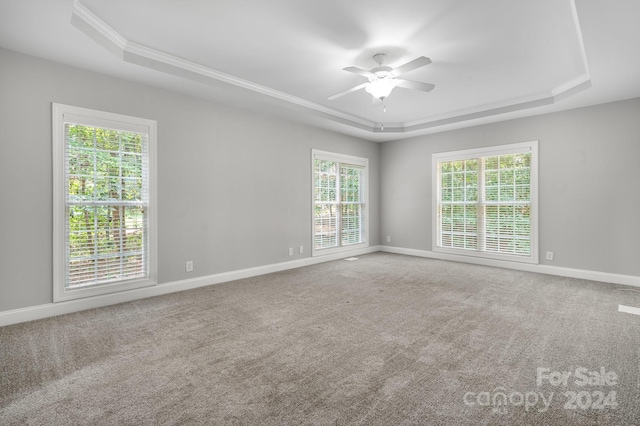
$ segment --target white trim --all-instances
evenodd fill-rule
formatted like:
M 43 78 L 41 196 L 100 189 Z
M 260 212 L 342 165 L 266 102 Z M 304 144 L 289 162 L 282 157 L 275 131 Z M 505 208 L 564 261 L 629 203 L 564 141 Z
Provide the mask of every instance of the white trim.
M 53 195 L 53 299 L 54 303 L 80 298 L 93 296 L 156 285 L 157 281 L 157 167 L 157 122 L 154 120 L 56 103 L 52 103 Z M 64 231 L 65 215 L 64 187 L 66 177 L 64 160 L 65 143 L 64 122 L 70 122 L 99 127 L 105 127 L 123 131 L 147 134 L 149 199 L 148 206 L 148 276 L 143 279 L 121 281 L 110 284 L 91 286 L 85 288 L 71 289 L 65 287 L 66 244 Z
M 312 160 L 319 159 L 327 161 L 344 162 L 349 164 L 362 166 L 364 167 L 368 167 L 368 158 L 333 152 L 314 149 L 312 149 Z
M 408 133 L 431 128 L 438 127 L 461 122 L 466 122 L 513 112 L 525 110 L 547 105 L 555 104 L 562 100 L 578 93 L 591 87 L 591 80 L 588 71 L 585 72 L 548 91 L 536 94 L 528 95 L 518 98 L 482 105 L 464 110 L 460 110 L 438 116 L 434 116 L 409 122 L 399 124 L 401 131 Z M 587 58 L 583 56 L 585 62 Z
M 76 0 L 73 7 L 71 24 L 117 55 L 123 61 L 181 77 L 193 79 L 194 75 L 227 83 L 329 115 L 345 121 L 350 125 L 373 132 L 376 123 L 370 120 L 336 110 L 314 102 L 247 80 L 171 55 L 167 53 L 132 42 L 123 37 L 80 2 Z
M 306 266 L 377 252 L 383 252 L 473 264 L 574 278 L 636 287 L 640 287 L 640 276 L 633 276 L 567 268 L 516 263 L 442 254 L 429 251 L 388 246 L 374 246 L 337 254 L 307 258 L 274 264 L 220 273 L 191 279 L 159 284 L 155 286 L 109 294 L 55 303 L 50 303 L 0 312 L 0 327 L 30 321 L 106 306 L 197 288 Z
M 591 86 L 590 74 L 588 69 L 582 34 L 575 5 L 575 0 L 571 0 L 572 11 L 581 59 L 584 70 L 574 77 L 556 87 L 541 92 L 523 96 L 517 99 L 510 99 L 465 110 L 458 110 L 442 116 L 434 116 L 418 120 L 391 124 L 382 132 L 374 121 L 347 113 L 243 79 L 216 70 L 127 40 L 80 2 L 76 0 L 73 6 L 71 24 L 126 62 L 185 78 L 200 80 L 203 78 L 220 81 L 237 86 L 327 115 L 330 119 L 367 132 L 371 134 L 382 133 L 409 133 L 450 124 L 463 122 L 556 103 L 560 100 L 579 92 Z
M 332 152 L 313 149 L 311 151 L 311 164 L 310 162 L 311 175 L 311 257 L 324 256 L 342 253 L 369 247 L 369 159 L 365 157 L 359 157 L 346 154 Z M 354 165 L 363 167 L 364 171 L 364 188 L 362 194 L 364 209 L 363 242 L 344 246 L 333 247 L 318 249 L 315 246 L 315 215 L 314 211 L 315 201 L 315 168 L 314 164 L 316 159 Z
M 380 251 L 384 252 L 449 261 L 516 270 L 538 273 L 557 276 L 595 281 L 607 283 L 640 287 L 640 276 L 625 275 L 612 273 L 537 264 L 522 263 L 472 257 L 433 252 L 428 250 L 409 249 L 405 248 L 388 246 L 381 246 Z
M 538 170 L 538 140 L 531 141 L 447 152 L 432 153 L 432 174 L 432 243 L 433 251 L 445 254 L 458 255 L 462 257 L 478 257 L 487 259 L 504 260 L 515 262 L 535 264 L 539 263 L 538 243 L 539 239 L 538 222 L 538 181 L 539 177 Z M 530 191 L 531 221 L 530 225 L 531 235 L 531 256 L 522 256 L 506 254 L 498 254 L 477 250 L 468 250 L 466 254 L 464 249 L 438 247 L 438 204 L 440 197 L 439 188 L 440 178 L 438 174 L 438 162 L 465 160 L 481 157 L 522 153 L 527 151 L 531 151 L 530 176 Z
M 110 43 L 114 45 L 117 49 L 124 50 L 127 44 L 127 40 L 88 9 L 77 0 L 76 0 L 73 6 L 71 22 L 74 26 L 78 27 L 84 32 L 90 28 Z M 83 28 L 82 23 L 89 25 L 89 28 Z
M 23 322 L 35 320 L 126 302 L 217 284 L 307 266 L 380 251 L 379 245 L 367 248 L 318 257 L 309 257 L 302 259 L 226 272 L 190 279 L 164 283 L 149 287 L 90 297 L 40 305 L 0 312 L 0 327 Z
M 537 140 L 515 143 L 514 143 L 461 150 L 442 152 L 432 154 L 432 157 L 435 162 L 454 161 L 464 160 L 487 156 L 492 156 L 514 154 L 518 154 L 530 149 L 533 153 L 534 147 L 537 151 Z
M 584 40 L 576 5 L 576 0 L 570 0 L 571 9 L 574 22 L 575 26 L 576 35 L 580 46 L 580 53 L 582 61 L 582 66 L 584 67 L 584 71 L 583 78 L 590 80 L 590 73 L 588 65 L 586 50 L 584 44 Z
M 341 253 L 348 253 L 354 250 L 365 249 L 368 247 L 368 238 L 365 238 L 365 241 L 361 243 L 352 244 L 344 246 L 332 247 L 317 249 L 312 245 L 312 257 L 321 257 L 329 255 L 333 255 L 340 256 Z M 366 232 L 366 223 L 365 225 L 365 234 Z
M 636 307 L 632 307 L 624 305 L 619 305 L 618 310 L 619 312 L 628 313 L 636 315 L 640 315 L 640 308 Z

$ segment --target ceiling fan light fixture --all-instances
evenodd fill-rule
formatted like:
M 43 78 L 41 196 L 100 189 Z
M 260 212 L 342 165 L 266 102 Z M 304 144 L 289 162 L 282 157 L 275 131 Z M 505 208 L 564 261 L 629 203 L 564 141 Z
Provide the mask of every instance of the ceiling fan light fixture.
M 376 99 L 383 99 L 387 97 L 396 86 L 408 89 L 412 89 L 427 92 L 431 91 L 435 87 L 433 84 L 425 83 L 409 80 L 402 78 L 403 74 L 432 63 L 429 58 L 422 56 L 415 59 L 395 68 L 388 67 L 383 65 L 386 58 L 385 54 L 380 53 L 373 56 L 373 60 L 379 65 L 371 70 L 367 70 L 353 66 L 344 68 L 342 70 L 362 76 L 367 77 L 369 81 L 337 94 L 329 97 L 329 101 L 359 90 L 363 88 Z
M 379 99 L 386 98 L 397 85 L 399 82 L 399 80 L 392 78 L 383 78 L 374 80 L 367 84 L 365 90 L 373 96 Z

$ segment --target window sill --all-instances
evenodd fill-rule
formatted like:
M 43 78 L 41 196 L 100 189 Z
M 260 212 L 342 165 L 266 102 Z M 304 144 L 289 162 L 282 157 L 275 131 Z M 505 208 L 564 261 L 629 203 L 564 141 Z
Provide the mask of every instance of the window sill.
M 363 243 L 353 244 L 345 246 L 328 248 L 322 249 L 312 249 L 312 257 L 315 257 L 340 253 L 345 253 L 370 247 L 367 241 Z
M 119 282 L 102 284 L 76 288 L 72 289 L 65 288 L 64 290 L 56 291 L 54 294 L 54 303 L 59 302 L 83 298 L 114 293 L 135 289 L 146 287 L 154 286 L 158 283 L 150 279 L 140 279 L 138 280 L 121 281 Z M 58 290 L 59 286 L 55 288 Z

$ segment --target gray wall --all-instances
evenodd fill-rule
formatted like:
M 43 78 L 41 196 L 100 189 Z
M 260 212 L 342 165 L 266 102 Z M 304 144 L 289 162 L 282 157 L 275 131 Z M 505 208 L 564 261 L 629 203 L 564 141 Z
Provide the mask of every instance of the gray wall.
M 52 302 L 52 198 L 51 101 L 158 120 L 159 279 L 161 283 L 308 257 L 311 243 L 310 150 L 314 148 L 365 157 L 370 159 L 370 245 L 386 244 L 386 235 L 392 236 L 391 246 L 431 251 L 431 153 L 539 139 L 540 165 L 540 252 L 555 251 L 556 260 L 540 262 L 563 267 L 640 276 L 640 119 L 640 99 L 615 103 L 378 144 L 227 107 L 210 102 L 66 66 L 0 49 L 0 254 L 0 312 Z M 306 252 L 289 257 L 286 248 L 304 245 Z M 187 274 L 183 271 L 185 260 L 194 260 L 195 272 Z
M 0 312 L 52 302 L 52 180 L 51 103 L 55 102 L 153 119 L 158 121 L 158 276 L 161 283 L 308 257 L 311 252 L 311 148 L 370 158 L 370 245 L 379 245 L 379 144 L 218 105 L 214 103 L 66 66 L 0 49 L 0 245 Z M 183 271 L 185 260 L 194 260 L 195 272 L 187 274 Z M 288 247 L 296 248 L 294 257 L 288 255 Z M 305 246 L 305 254 L 298 254 L 298 245 Z
M 625 101 L 491 124 L 382 144 L 381 152 L 381 244 L 420 250 L 432 250 L 431 153 L 538 140 L 539 144 L 539 246 L 541 263 L 556 266 L 636 276 L 640 276 L 640 98 Z M 555 260 L 551 262 L 544 259 L 546 251 L 555 252 Z M 391 236 L 391 243 L 386 243 L 386 235 Z

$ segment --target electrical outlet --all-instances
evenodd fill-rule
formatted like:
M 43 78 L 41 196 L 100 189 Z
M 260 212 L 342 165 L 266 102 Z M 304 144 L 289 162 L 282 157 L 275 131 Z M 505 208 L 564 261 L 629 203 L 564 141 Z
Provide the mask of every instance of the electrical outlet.
M 553 261 L 554 259 L 554 252 L 550 251 L 549 250 L 546 254 L 546 260 Z
M 303 247 L 303 245 L 300 245 L 299 248 L 299 253 L 302 254 L 304 250 Z
M 289 248 L 288 252 L 290 257 L 291 256 L 293 255 L 293 248 Z
M 391 241 L 391 237 L 389 236 L 388 235 L 386 239 L 387 243 L 390 243 Z
M 188 272 L 193 272 L 193 261 L 187 261 L 185 264 L 185 271 Z

